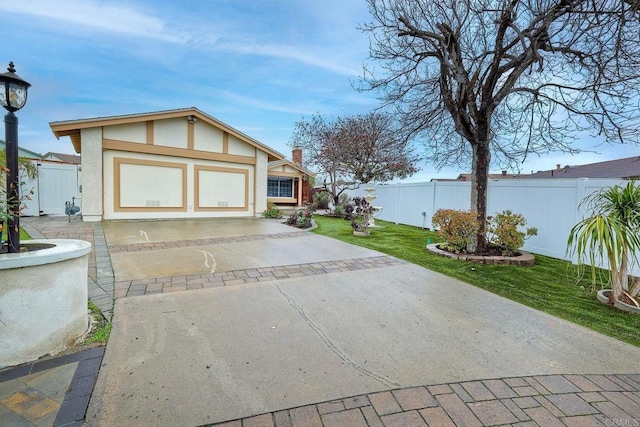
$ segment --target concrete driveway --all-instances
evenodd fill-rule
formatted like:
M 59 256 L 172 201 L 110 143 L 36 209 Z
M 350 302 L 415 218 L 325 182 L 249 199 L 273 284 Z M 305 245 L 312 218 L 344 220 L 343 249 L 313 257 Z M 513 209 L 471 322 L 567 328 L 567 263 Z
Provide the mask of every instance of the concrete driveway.
M 632 373 L 640 356 L 640 349 L 558 319 L 417 266 L 403 263 L 372 251 L 297 230 L 270 220 L 239 220 L 124 222 L 105 223 L 104 228 L 117 280 L 139 295 L 119 299 L 115 305 L 113 330 L 85 421 L 90 425 L 202 425 L 359 394 L 402 387 L 505 377 L 562 373 L 592 374 L 605 373 Z M 182 286 L 179 292 L 168 291 L 183 280 L 200 286 Z M 201 251 L 212 254 L 207 262 Z

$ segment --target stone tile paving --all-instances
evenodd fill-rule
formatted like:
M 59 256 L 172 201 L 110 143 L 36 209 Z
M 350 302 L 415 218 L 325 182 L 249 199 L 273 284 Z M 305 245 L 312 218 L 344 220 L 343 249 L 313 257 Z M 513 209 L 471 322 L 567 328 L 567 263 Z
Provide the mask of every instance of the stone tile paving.
M 81 426 L 83 422 L 104 353 L 106 347 L 96 347 L 80 352 L 41 360 L 0 371 L 0 426 Z
M 542 426 L 640 426 L 640 375 L 553 375 L 517 378 L 509 378 L 415 387 L 373 393 L 273 412 L 211 425 L 221 427 L 244 427 L 251 426 L 274 427 L 291 427 L 314 426 L 322 427 L 345 426 L 380 427 L 457 426 L 495 426 L 499 425 Z M 520 397 L 517 388 L 528 387 L 534 391 L 531 396 Z

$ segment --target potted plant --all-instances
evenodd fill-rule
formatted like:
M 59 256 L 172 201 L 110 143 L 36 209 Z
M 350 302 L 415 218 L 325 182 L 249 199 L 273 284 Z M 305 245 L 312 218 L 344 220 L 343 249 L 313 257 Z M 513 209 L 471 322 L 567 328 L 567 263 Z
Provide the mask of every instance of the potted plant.
M 631 276 L 628 271 L 639 266 L 640 236 L 640 185 L 635 181 L 631 181 L 624 186 L 617 185 L 597 192 L 586 198 L 581 204 L 590 212 L 590 216 L 586 217 L 571 229 L 567 243 L 567 254 L 577 255 L 579 266 L 590 265 L 592 285 L 596 286 L 598 281 L 598 266 L 600 261 L 605 261 L 608 265 L 608 275 L 606 279 L 612 288 L 599 290 L 599 300 L 607 302 L 621 309 L 640 312 L 640 304 L 638 297 L 640 290 L 640 278 Z

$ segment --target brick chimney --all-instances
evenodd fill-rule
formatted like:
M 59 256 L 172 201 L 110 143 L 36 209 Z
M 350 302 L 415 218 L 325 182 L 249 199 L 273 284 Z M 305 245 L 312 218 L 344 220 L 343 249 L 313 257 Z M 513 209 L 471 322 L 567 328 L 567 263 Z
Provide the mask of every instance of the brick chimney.
M 302 149 L 298 146 L 294 146 L 292 150 L 292 162 L 300 166 L 302 165 Z

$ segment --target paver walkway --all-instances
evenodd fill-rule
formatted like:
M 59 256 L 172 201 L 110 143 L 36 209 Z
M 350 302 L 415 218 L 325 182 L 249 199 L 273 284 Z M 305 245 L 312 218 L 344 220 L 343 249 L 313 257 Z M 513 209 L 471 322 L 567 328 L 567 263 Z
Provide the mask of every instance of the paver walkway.
M 635 426 L 640 424 L 640 375 L 552 375 L 544 376 L 509 378 L 415 387 L 367 394 L 270 413 L 213 425 L 221 427 L 244 427 L 253 426 L 270 427 L 312 426 L 325 427 L 371 427 L 375 426 L 396 427 L 449 426 L 486 426 L 507 425 L 530 426 Z
M 372 393 L 298 407 L 217 424 L 227 426 L 388 426 L 461 425 L 478 426 L 501 425 L 633 426 L 640 425 L 640 374 L 622 375 L 567 375 L 534 376 L 420 386 Z M 34 238 L 79 238 L 93 243 L 89 273 L 90 296 L 109 316 L 113 309 L 113 298 L 231 285 L 270 280 L 361 269 L 383 268 L 397 265 L 402 262 L 387 256 L 381 257 L 230 271 L 205 275 L 189 275 L 140 281 L 132 280 L 115 283 L 109 253 L 163 249 L 172 245 L 179 247 L 217 244 L 226 240 L 199 239 L 150 245 L 146 244 L 107 246 L 102 225 L 83 223 L 76 217 L 69 224 L 66 217 L 23 218 L 23 224 Z M 41 409 L 36 401 L 15 397 L 26 389 L 34 364 L 0 372 L 0 425 L 48 425 L 34 423 L 19 415 Z M 48 419 L 69 420 L 55 425 L 80 425 L 77 420 L 78 407 L 73 408 L 75 418 L 70 416 L 71 410 L 63 404 L 47 413 Z M 36 369 L 46 373 L 60 367 L 53 361 L 48 372 L 45 364 Z M 85 383 L 83 398 L 88 399 Z M 259 238 L 282 238 L 274 235 Z M 46 388 L 41 382 L 37 387 Z

